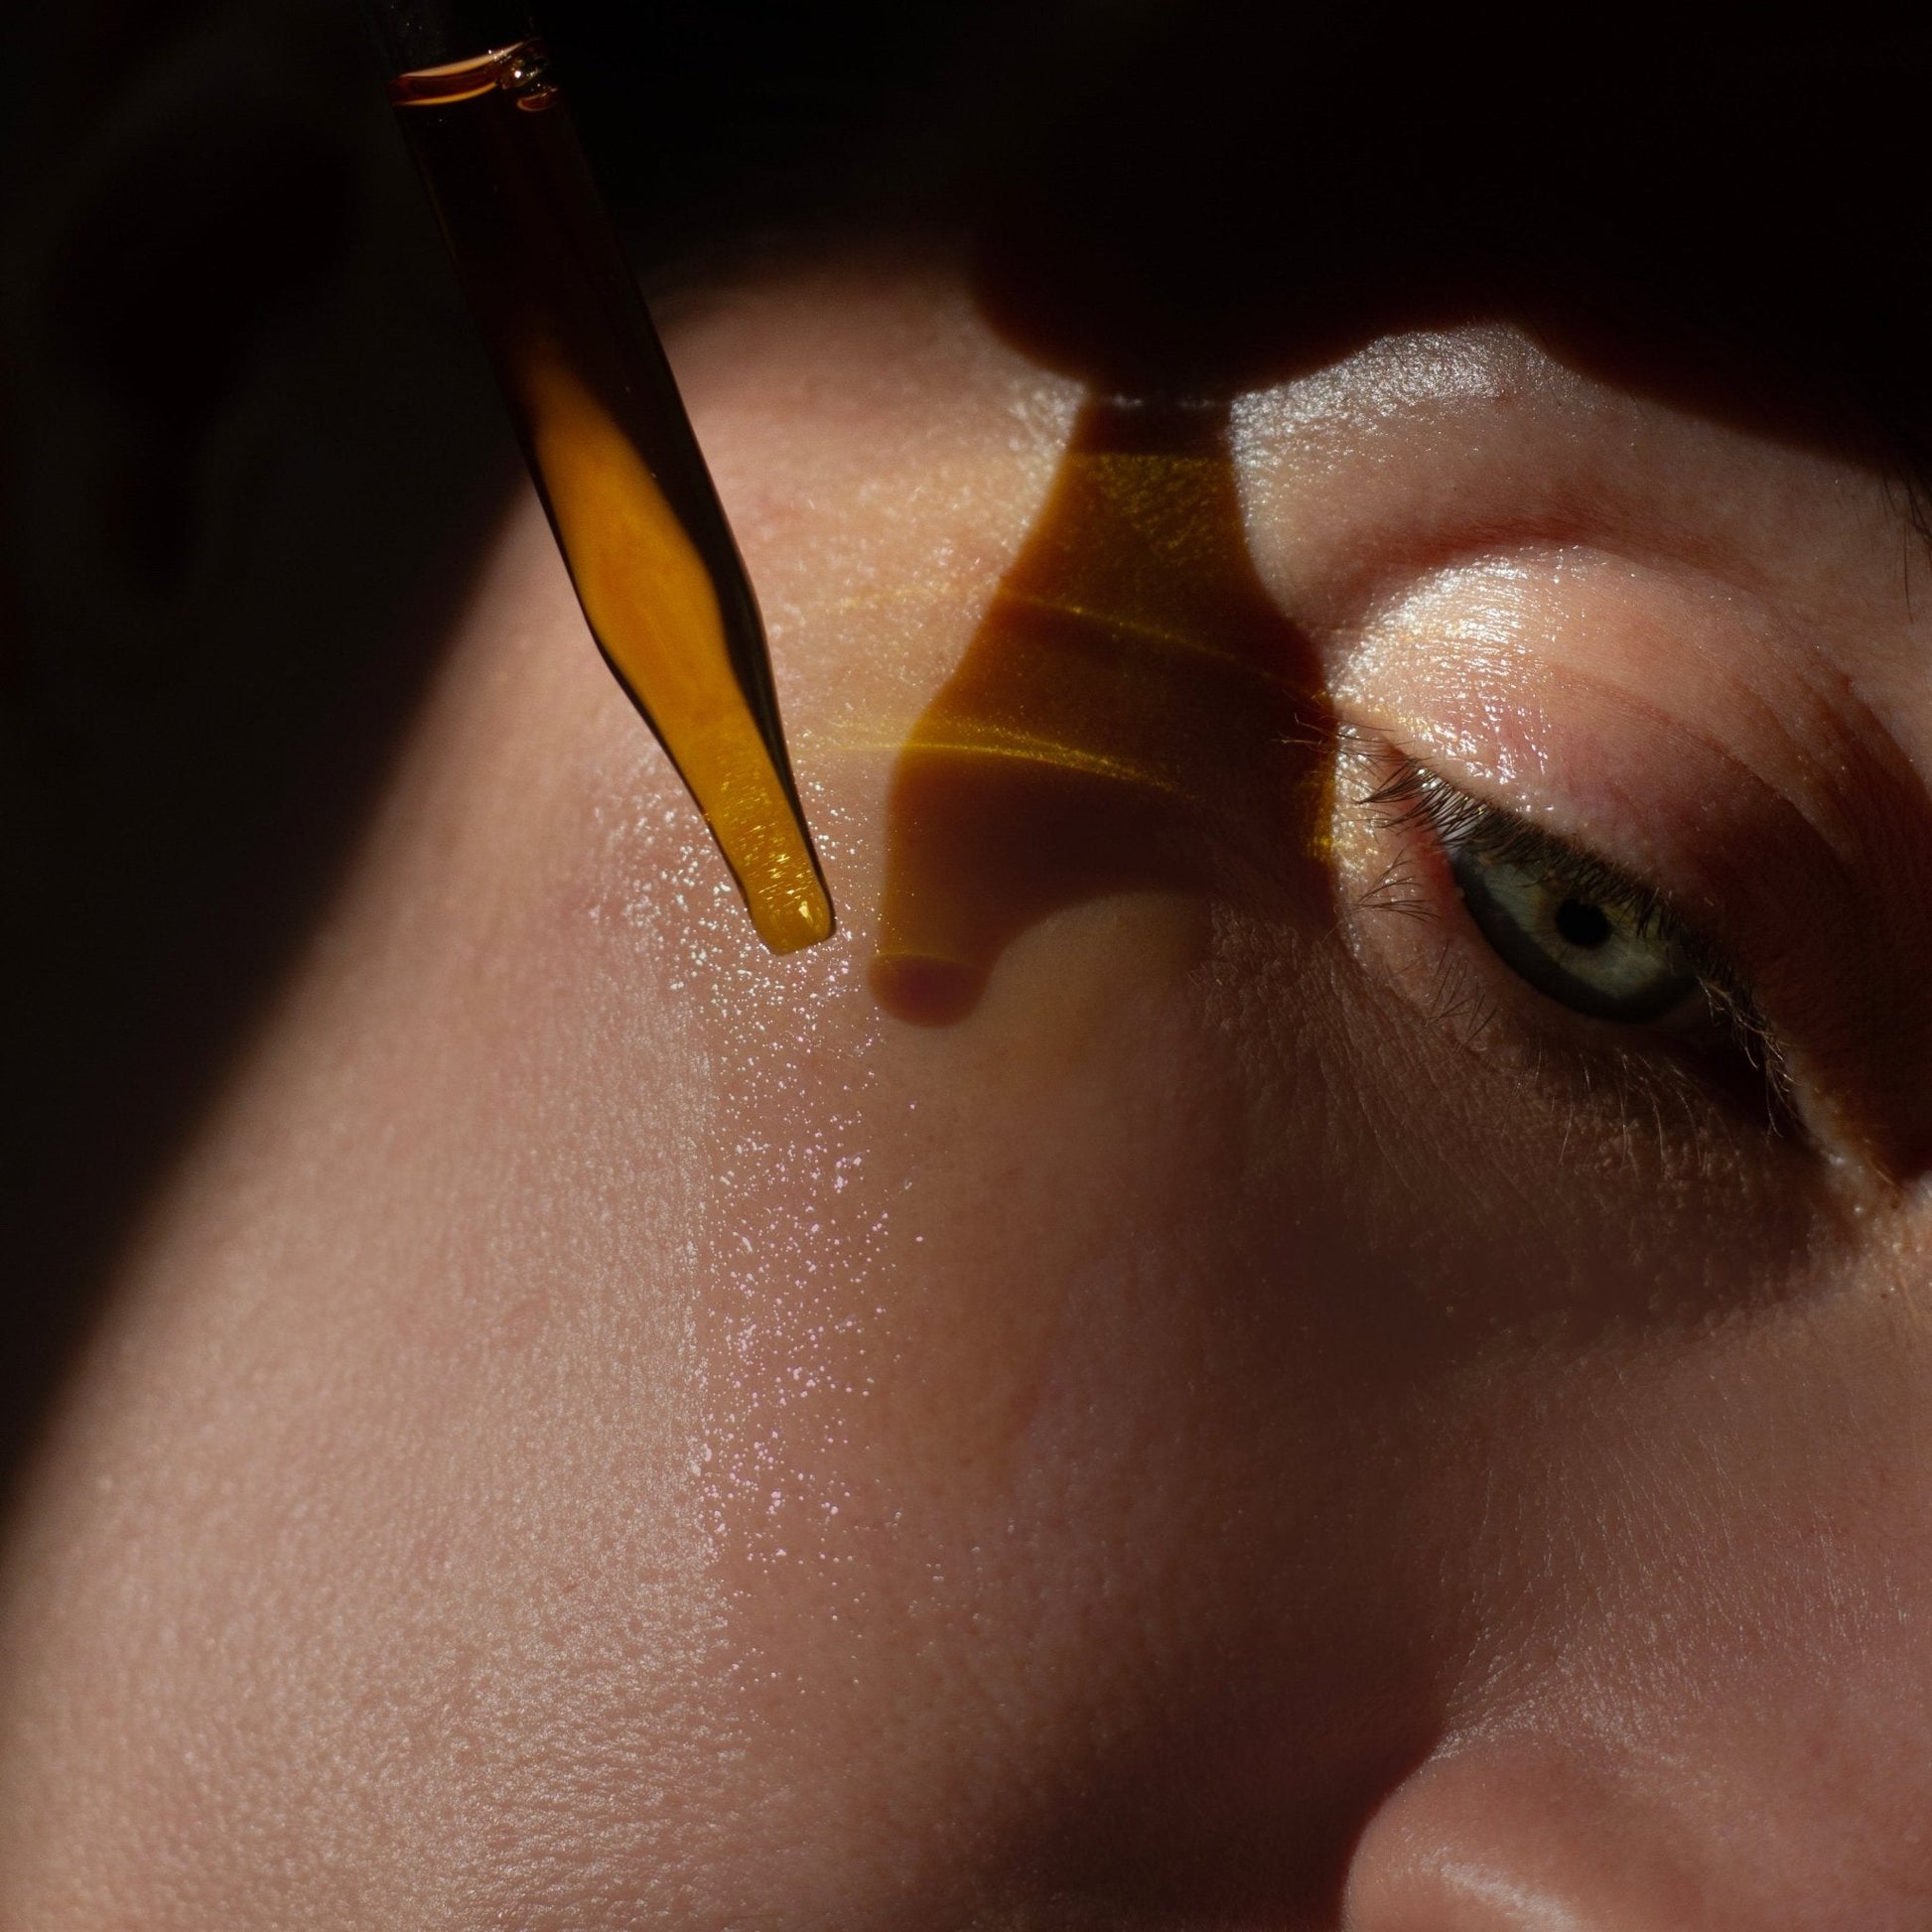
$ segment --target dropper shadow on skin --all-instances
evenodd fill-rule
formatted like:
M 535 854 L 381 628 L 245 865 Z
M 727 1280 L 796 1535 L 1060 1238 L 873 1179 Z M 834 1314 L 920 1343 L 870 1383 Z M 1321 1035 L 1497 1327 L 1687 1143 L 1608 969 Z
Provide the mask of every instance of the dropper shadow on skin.
M 1331 730 L 1312 648 L 1267 596 L 1249 557 L 1229 441 L 1228 398 L 1093 397 L 1083 406 L 1040 515 L 956 670 L 919 719 L 898 756 L 889 794 L 887 863 L 871 988 L 889 1013 L 917 1025 L 950 1026 L 973 1012 L 1001 955 L 1024 932 L 1052 913 L 1101 897 L 1145 889 L 1208 895 L 1251 886 L 1286 890 L 1313 866 Z
M 1084 383 L 1087 396 L 1041 513 L 960 663 L 902 746 L 890 788 L 885 879 L 871 985 L 885 1009 L 904 1020 L 946 1026 L 971 1014 L 1005 949 L 1049 914 L 1106 896 L 1145 890 L 1198 894 L 1265 909 L 1327 889 L 1315 848 L 1324 831 L 1333 725 L 1316 652 L 1266 594 L 1249 554 L 1229 439 L 1232 399 L 1329 359 L 1361 320 L 1311 298 L 1309 259 L 1283 233 L 1283 208 L 1320 207 L 1271 159 L 1284 127 L 1283 66 L 1255 70 L 1252 9 L 1125 21 L 1106 60 L 1079 49 L 1080 83 L 1016 100 L 1005 145 L 969 191 L 973 290 L 982 320 L 1028 359 Z

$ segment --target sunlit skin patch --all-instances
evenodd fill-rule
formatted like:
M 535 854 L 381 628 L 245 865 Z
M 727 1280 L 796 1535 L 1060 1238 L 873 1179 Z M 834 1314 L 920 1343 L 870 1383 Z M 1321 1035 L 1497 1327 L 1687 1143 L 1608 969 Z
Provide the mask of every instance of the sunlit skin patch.
M 1226 404 L 1103 399 L 1083 408 L 1043 511 L 958 667 L 905 741 L 891 786 L 886 874 L 871 984 L 881 1003 L 901 1020 L 946 1026 L 971 1014 L 998 959 L 1020 934 L 1055 911 L 1112 894 L 1144 890 L 1210 893 L 1246 879 L 1282 890 L 1313 871 L 1329 729 L 1312 650 L 1260 586 L 1248 553 L 1229 448 Z

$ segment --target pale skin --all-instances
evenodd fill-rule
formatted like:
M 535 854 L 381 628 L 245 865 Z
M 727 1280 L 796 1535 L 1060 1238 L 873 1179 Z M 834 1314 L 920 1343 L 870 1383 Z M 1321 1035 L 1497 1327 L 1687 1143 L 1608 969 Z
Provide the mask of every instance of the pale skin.
M 889 258 L 757 279 L 688 303 L 670 347 L 767 616 L 795 759 L 844 924 L 830 945 L 781 961 L 762 954 L 673 777 L 595 656 L 535 507 L 507 519 L 343 896 L 154 1203 L 30 1484 L 9 1560 L 0 1715 L 0 1926 L 1021 1930 L 1334 1925 L 1360 1932 L 1916 1931 L 1932 1918 L 1932 1376 L 1920 978 L 1932 736 L 1927 576 L 1882 477 L 1854 461 L 1623 391 L 1496 324 L 1380 341 L 1236 409 L 1248 541 L 1267 589 L 1317 643 L 1348 738 L 1321 888 L 1248 904 L 1145 894 L 1078 904 L 1023 936 L 967 1022 L 924 1030 L 884 1015 L 865 983 L 894 752 L 959 655 L 1042 499 L 1080 392 L 994 339 L 950 267 Z M 1569 1013 L 1508 971 L 1350 770 L 1396 753 L 1624 868 L 1727 936 L 1789 1062 L 1794 1121 L 1780 1133 L 1677 1071 L 1662 1042 Z M 1419 917 L 1375 902 L 1397 865 Z

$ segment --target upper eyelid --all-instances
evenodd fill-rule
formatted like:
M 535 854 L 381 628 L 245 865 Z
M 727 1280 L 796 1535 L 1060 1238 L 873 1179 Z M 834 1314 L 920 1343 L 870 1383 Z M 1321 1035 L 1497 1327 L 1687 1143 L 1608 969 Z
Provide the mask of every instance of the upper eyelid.
M 1825 634 L 1797 613 L 1682 570 L 1658 571 L 1612 548 L 1532 543 L 1493 548 L 1405 575 L 1403 589 L 1326 644 L 1339 654 L 1331 690 L 1338 707 L 1402 738 L 1421 736 L 1429 761 L 1519 795 L 1517 804 L 1543 810 L 1544 768 L 1565 770 L 1564 792 L 1574 803 L 1616 820 L 1630 859 L 1698 886 L 1695 846 L 1671 847 L 1669 815 L 1630 812 L 1620 769 L 1589 752 L 1611 734 L 1694 775 L 1698 785 L 1738 798 L 1751 787 L 1801 817 L 1824 852 L 1848 869 L 1906 825 L 1932 855 L 1932 798 L 1909 754 L 1857 681 L 1829 662 Z M 1880 815 L 1862 807 L 1882 793 L 1894 808 Z M 1391 683 L 1403 702 L 1387 710 Z

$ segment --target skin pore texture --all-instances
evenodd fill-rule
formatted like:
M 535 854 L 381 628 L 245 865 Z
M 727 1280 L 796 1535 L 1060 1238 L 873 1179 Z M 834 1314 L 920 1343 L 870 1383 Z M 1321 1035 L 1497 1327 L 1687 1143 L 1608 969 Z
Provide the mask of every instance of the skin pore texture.
M 1254 573 L 1319 662 L 1340 729 L 1318 866 L 1210 895 L 1136 891 L 1058 907 L 1012 940 L 969 1018 L 924 1028 L 884 1013 L 868 986 L 896 755 L 962 655 L 1043 503 L 1083 394 L 995 339 L 948 267 L 879 258 L 693 297 L 667 342 L 766 615 L 796 767 L 844 923 L 828 946 L 765 956 L 671 774 L 594 654 L 535 507 L 508 518 L 347 888 L 153 1208 L 31 1484 L 7 1563 L 0 1718 L 0 1926 L 820 1929 L 1355 1928 L 1360 1932 L 1920 1931 L 1932 1918 L 1932 1335 L 1924 1303 L 1927 819 L 1926 567 L 1876 472 L 1608 384 L 1502 321 L 1378 338 L 1233 406 L 1231 438 Z M 1753 987 L 1789 1081 L 1789 1123 L 1647 1035 L 1568 1013 L 1509 972 L 1445 889 L 1425 831 L 1365 797 L 1400 757 L 1644 880 Z

